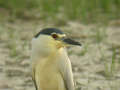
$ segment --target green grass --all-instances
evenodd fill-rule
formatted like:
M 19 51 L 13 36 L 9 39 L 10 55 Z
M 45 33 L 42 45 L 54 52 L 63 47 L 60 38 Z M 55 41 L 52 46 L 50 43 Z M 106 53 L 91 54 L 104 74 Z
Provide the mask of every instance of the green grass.
M 95 37 L 98 48 L 99 51 L 101 56 L 101 59 L 104 65 L 104 73 L 103 73 L 107 80 L 108 79 L 114 78 L 116 71 L 115 73 L 116 69 L 116 62 L 117 64 L 116 60 L 117 52 L 116 54 L 116 49 L 114 45 L 112 45 L 111 50 L 111 54 L 110 58 L 107 57 L 104 49 L 102 46 L 103 43 L 107 43 L 106 39 L 107 41 L 106 37 L 107 39 L 107 32 L 105 27 L 103 28 L 97 28 L 95 34 L 94 39 Z
M 119 10 L 120 6 L 120 0 L 90 0 L 92 1 L 86 0 L 70 0 L 72 1 L 66 0 L 10 0 L 12 1 L 6 0 L 0 0 L 0 8 L 4 8 L 8 10 L 11 13 L 9 14 L 15 16 L 19 17 L 24 16 L 24 14 L 27 12 L 31 12 L 32 14 L 31 10 L 36 11 L 34 10 L 38 10 L 38 12 L 33 14 L 35 14 L 40 13 L 40 17 L 47 19 L 51 18 L 52 20 L 55 19 L 57 20 L 57 16 L 62 13 L 64 17 L 63 17 L 60 19 L 66 18 L 68 20 L 72 20 L 84 22 L 90 23 L 97 22 L 105 22 L 111 20 L 120 18 L 120 14 Z
M 109 79 L 114 78 L 116 71 L 115 73 L 116 69 L 116 62 L 117 64 L 116 60 L 116 56 L 117 56 L 116 52 L 116 48 L 113 46 L 112 45 L 112 49 L 111 53 L 112 52 L 111 58 L 109 61 L 104 52 L 105 51 L 103 51 L 101 46 L 98 46 L 101 56 L 101 59 L 104 64 L 104 68 L 106 68 L 104 70 L 104 74 L 107 79 Z M 111 63 L 110 61 L 111 59 Z
M 111 75 L 114 76 L 115 70 L 116 64 L 115 66 L 116 62 L 116 57 L 117 53 L 116 55 L 116 50 L 113 45 L 112 50 L 112 56 L 111 69 Z
M 96 33 L 95 38 L 97 43 L 100 43 L 105 40 L 107 36 L 106 32 L 106 28 L 105 27 L 101 29 L 98 28 L 98 30 L 96 30 Z

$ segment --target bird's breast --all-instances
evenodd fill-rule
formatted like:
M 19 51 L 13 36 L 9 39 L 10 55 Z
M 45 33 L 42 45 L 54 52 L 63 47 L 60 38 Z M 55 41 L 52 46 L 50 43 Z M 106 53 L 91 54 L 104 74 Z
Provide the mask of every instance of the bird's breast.
M 36 69 L 35 75 L 35 79 L 36 77 L 37 84 L 39 87 L 40 88 L 43 90 L 65 90 L 64 81 L 60 72 L 59 72 L 57 60 L 51 60 L 43 59 L 45 60 L 40 60 L 37 64 L 35 68 L 36 68 L 35 71 Z

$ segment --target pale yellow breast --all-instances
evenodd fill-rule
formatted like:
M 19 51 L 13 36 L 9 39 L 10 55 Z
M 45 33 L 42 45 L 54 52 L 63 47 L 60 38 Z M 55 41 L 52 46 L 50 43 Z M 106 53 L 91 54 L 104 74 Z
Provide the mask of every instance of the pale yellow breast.
M 58 64 L 57 60 L 51 60 L 43 59 L 45 60 L 41 60 L 38 62 L 37 63 L 35 67 L 36 72 L 35 70 L 35 76 L 36 82 L 39 87 L 39 90 L 66 90 L 65 87 L 63 78 L 60 72 L 59 73 Z

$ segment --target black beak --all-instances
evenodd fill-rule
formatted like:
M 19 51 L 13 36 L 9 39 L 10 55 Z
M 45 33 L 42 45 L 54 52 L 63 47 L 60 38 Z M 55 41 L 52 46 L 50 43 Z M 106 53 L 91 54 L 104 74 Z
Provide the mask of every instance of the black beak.
M 78 42 L 69 38 L 64 38 L 63 41 L 64 42 L 68 44 L 74 45 L 81 46 L 81 43 Z

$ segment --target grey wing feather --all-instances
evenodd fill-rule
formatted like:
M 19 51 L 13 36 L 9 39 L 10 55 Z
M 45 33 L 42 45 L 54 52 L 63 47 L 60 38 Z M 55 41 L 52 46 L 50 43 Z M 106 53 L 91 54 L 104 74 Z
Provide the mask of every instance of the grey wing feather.
M 33 78 L 31 79 L 33 80 L 36 90 L 38 90 L 36 82 Z
M 63 77 L 66 88 L 66 90 L 74 90 L 74 85 L 73 76 L 72 72 L 71 63 L 67 55 L 66 51 L 63 51 L 65 52 L 61 55 L 63 55 L 59 63 L 59 68 L 61 73 Z
M 33 68 L 32 73 L 32 79 L 34 83 L 36 90 L 38 90 L 38 89 L 35 78 L 35 70 Z

